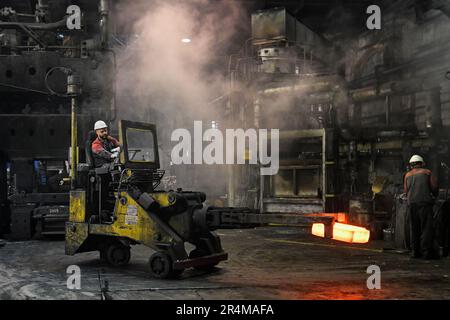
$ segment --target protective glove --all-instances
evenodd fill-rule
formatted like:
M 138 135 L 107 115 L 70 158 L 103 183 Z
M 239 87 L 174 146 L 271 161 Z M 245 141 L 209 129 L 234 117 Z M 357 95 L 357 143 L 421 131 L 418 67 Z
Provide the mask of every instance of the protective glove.
M 111 150 L 113 153 L 117 153 L 115 152 L 119 153 L 121 152 L 121 150 L 120 145 L 119 147 L 117 147 Z
M 118 157 L 119 155 L 119 153 L 117 152 L 115 152 L 111 154 L 111 159 L 114 159 Z

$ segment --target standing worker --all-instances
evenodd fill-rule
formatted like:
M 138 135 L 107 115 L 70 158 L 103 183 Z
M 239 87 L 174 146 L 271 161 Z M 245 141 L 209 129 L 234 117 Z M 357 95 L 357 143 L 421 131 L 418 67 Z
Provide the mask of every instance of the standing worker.
M 410 171 L 406 173 L 404 180 L 404 191 L 407 196 L 409 209 L 411 232 L 411 236 L 412 258 L 418 258 L 423 257 L 426 259 L 434 259 L 440 257 L 435 247 L 433 210 L 434 200 L 438 194 L 437 180 L 429 169 L 424 168 L 425 163 L 422 157 L 418 155 L 413 155 L 409 162 L 411 167 Z

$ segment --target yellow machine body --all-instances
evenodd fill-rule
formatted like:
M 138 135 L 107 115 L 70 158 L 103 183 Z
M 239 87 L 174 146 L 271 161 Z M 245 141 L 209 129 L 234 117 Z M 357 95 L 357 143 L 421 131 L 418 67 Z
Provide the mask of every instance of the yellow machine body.
M 66 252 L 70 255 L 74 254 L 79 250 L 80 246 L 86 239 L 88 235 L 101 235 L 126 238 L 150 247 L 155 247 L 155 241 L 170 241 L 170 237 L 157 227 L 156 223 L 152 220 L 144 209 L 131 197 L 125 191 L 121 193 L 115 207 L 114 212 L 115 221 L 111 224 L 91 224 L 86 222 L 86 195 L 85 191 L 72 191 L 70 195 L 70 213 L 69 222 L 66 228 L 67 239 L 66 244 Z M 149 194 L 162 207 L 167 207 L 173 203 L 169 203 L 169 193 L 163 192 Z M 77 232 L 80 229 L 88 232 Z

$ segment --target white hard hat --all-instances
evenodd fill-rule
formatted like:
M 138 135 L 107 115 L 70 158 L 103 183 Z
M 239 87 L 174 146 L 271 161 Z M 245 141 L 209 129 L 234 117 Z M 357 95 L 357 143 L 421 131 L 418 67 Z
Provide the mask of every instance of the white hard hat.
M 422 162 L 424 162 L 423 158 L 421 156 L 417 155 L 413 155 L 410 159 L 409 163 Z
M 96 130 L 106 128 L 108 127 L 104 121 L 100 120 L 96 122 L 95 121 L 94 130 Z

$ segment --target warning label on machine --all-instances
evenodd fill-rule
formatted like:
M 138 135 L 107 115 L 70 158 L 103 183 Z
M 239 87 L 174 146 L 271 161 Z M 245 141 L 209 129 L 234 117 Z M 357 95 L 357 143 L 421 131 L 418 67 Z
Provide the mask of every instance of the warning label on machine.
M 127 211 L 125 217 L 125 224 L 130 225 L 136 225 L 138 221 L 138 216 L 137 211 L 138 213 L 137 207 L 133 205 L 128 205 L 127 207 Z

